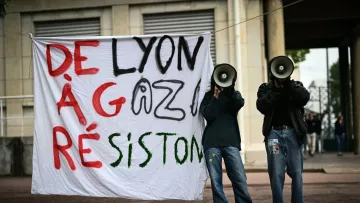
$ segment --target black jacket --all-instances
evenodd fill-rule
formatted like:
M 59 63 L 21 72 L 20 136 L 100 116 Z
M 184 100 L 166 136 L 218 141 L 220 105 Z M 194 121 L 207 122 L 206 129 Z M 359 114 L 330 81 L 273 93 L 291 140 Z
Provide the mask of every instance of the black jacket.
M 315 119 L 315 130 L 314 128 L 315 133 L 320 134 L 321 134 L 322 129 L 321 128 L 321 123 L 322 125 L 321 120 L 317 119 Z
M 228 147 L 230 146 L 239 148 L 241 150 L 240 144 L 241 140 L 237 118 L 238 111 L 244 106 L 244 100 L 241 95 L 239 91 L 234 91 L 229 94 L 220 93 L 218 99 L 213 96 L 213 91 L 211 90 L 205 94 L 200 106 L 200 111 L 203 116 L 206 120 L 207 124 L 203 134 L 202 140 L 203 148 L 205 149 L 213 147 Z
M 306 137 L 307 129 L 307 125 L 305 121 L 304 114 L 304 107 L 310 99 L 310 93 L 304 88 L 302 83 L 298 81 L 291 80 L 286 88 L 287 93 L 289 96 L 288 98 L 289 106 L 287 110 L 289 114 L 292 123 L 300 145 L 302 145 Z M 273 114 L 273 110 L 274 104 L 282 97 L 274 93 L 273 88 L 276 88 L 270 83 L 262 83 L 258 89 L 256 105 L 258 110 L 264 115 L 264 119 L 262 131 L 264 136 L 268 136 L 271 130 L 271 125 Z
M 343 122 L 341 125 L 339 121 L 336 121 L 335 124 L 335 135 L 343 135 L 345 132 L 344 126 Z

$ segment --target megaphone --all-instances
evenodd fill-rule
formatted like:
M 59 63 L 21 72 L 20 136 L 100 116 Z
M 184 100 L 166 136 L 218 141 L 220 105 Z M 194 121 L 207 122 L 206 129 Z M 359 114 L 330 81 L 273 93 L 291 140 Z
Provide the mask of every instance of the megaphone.
M 294 69 L 294 65 L 292 61 L 289 57 L 283 56 L 278 56 L 274 58 L 269 62 L 269 68 L 271 73 L 277 80 L 282 81 L 287 79 L 290 78 L 291 74 L 292 74 Z
M 224 64 L 219 64 L 215 66 L 213 74 L 213 78 L 217 86 L 224 88 L 232 86 L 235 81 L 236 81 L 236 77 L 237 73 L 234 67 L 229 64 L 223 63 Z

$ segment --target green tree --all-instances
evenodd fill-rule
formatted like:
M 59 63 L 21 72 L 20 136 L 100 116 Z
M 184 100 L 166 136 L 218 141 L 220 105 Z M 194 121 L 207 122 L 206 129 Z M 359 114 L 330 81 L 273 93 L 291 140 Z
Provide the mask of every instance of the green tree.
M 333 113 L 336 115 L 337 115 L 341 112 L 340 95 L 340 85 L 339 66 L 339 61 L 338 61 L 334 63 L 333 63 L 330 68 L 330 92 L 331 90 L 330 104 L 333 109 Z
M 286 50 L 286 55 L 292 59 L 294 63 L 296 69 L 297 67 L 298 69 L 298 63 L 299 63 L 305 60 L 306 59 L 306 55 L 310 52 L 309 49 L 301 49 L 299 50 Z
M 8 10 L 8 5 L 9 7 L 10 0 L 0 0 L 0 17 L 4 17 L 6 14 Z

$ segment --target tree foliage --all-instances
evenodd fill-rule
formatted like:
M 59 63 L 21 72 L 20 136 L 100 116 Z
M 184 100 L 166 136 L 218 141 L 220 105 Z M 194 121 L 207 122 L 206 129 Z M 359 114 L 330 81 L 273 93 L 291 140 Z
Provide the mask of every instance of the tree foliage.
M 0 0 L 0 17 L 4 17 L 6 14 L 8 10 L 8 5 L 9 7 L 10 0 Z
M 297 68 L 297 64 L 305 60 L 306 59 L 306 55 L 310 52 L 309 49 L 301 49 L 299 50 L 286 50 L 286 55 L 292 59 L 295 65 L 295 68 Z
M 337 115 L 341 112 L 340 95 L 340 84 L 339 65 L 339 59 L 338 61 L 332 64 L 330 68 L 330 87 L 331 95 L 330 104 L 333 110 L 333 112 L 336 116 Z

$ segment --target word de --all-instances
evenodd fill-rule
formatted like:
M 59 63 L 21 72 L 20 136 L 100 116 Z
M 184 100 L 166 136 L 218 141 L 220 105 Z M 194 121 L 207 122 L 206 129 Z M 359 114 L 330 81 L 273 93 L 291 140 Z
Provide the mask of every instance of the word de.
M 100 42 L 96 40 L 90 40 L 86 41 L 75 41 L 74 44 L 75 44 L 74 55 L 66 46 L 59 44 L 47 44 L 46 47 L 46 58 L 48 67 L 48 71 L 51 76 L 58 76 L 66 72 L 71 65 L 74 60 L 74 66 L 75 72 L 78 76 L 83 75 L 91 75 L 96 74 L 99 70 L 99 68 L 91 68 L 83 69 L 82 66 L 82 61 L 86 61 L 87 57 L 86 56 L 82 56 L 80 50 L 81 46 L 91 46 L 95 47 L 99 46 Z M 54 70 L 53 71 L 51 52 L 51 48 L 56 48 L 60 50 L 64 53 L 65 57 L 65 58 L 63 62 L 59 67 Z

